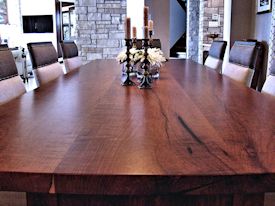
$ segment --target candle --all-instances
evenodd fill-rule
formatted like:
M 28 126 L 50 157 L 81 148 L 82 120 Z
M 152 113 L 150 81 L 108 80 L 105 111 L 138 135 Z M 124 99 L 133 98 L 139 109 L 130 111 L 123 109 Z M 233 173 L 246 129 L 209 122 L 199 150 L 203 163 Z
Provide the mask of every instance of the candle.
M 133 34 L 133 38 L 136 38 L 137 34 L 137 29 L 138 28 L 134 27 L 132 29 Z
M 125 39 L 131 39 L 131 20 L 128 16 L 125 20 Z
M 153 20 L 149 20 L 149 31 L 153 31 Z
M 148 21 L 149 11 L 149 7 L 145 6 L 144 9 L 144 26 L 148 26 Z
M 144 39 L 148 39 L 149 38 L 148 35 L 148 26 L 145 26 L 144 29 Z

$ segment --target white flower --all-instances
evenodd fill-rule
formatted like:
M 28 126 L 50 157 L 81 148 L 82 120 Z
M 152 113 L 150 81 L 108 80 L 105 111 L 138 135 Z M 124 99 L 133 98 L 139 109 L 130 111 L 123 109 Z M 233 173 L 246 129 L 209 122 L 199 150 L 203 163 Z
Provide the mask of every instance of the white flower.
M 162 63 L 166 61 L 166 59 L 163 54 L 163 53 L 160 49 L 156 48 L 149 48 L 148 51 L 148 60 L 152 66 L 156 66 L 161 67 Z
M 148 51 L 148 55 L 147 58 L 151 65 L 154 66 L 161 67 L 162 63 L 166 61 L 166 59 L 163 54 L 163 53 L 160 49 L 156 48 L 148 48 L 147 53 Z M 135 48 L 131 48 L 130 51 L 130 55 L 129 57 L 132 64 L 136 64 L 138 62 L 144 62 L 145 58 L 144 53 L 145 53 L 144 49 L 140 50 L 139 50 Z M 119 53 L 116 59 L 121 63 L 125 62 L 127 58 L 126 51 L 123 51 Z
M 121 51 L 116 58 L 116 60 L 120 63 L 121 63 L 125 62 L 127 58 L 126 51 Z

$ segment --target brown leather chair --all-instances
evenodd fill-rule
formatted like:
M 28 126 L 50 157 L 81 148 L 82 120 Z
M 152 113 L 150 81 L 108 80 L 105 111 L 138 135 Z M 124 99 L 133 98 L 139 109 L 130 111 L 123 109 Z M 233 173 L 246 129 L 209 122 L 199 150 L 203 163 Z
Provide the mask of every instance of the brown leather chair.
M 225 67 L 222 72 L 222 74 L 227 76 L 246 85 L 251 88 L 256 89 L 258 84 L 258 80 L 260 75 L 262 71 L 262 62 L 263 48 L 262 43 L 258 42 L 248 41 L 236 41 L 231 49 L 229 58 L 229 62 Z
M 150 47 L 153 48 L 157 48 L 161 49 L 161 43 L 160 39 L 154 39 L 150 40 Z M 137 39 L 136 42 L 136 48 L 139 49 L 143 49 L 143 44 L 142 39 Z
M 264 93 L 269 94 L 275 96 L 275 62 L 273 59 L 273 63 L 271 65 L 270 69 L 270 73 L 265 82 L 261 92 Z
M 150 44 L 151 48 L 157 48 L 161 49 L 161 43 L 160 39 L 152 39 L 150 42 L 151 46 Z
M 68 72 L 75 69 L 80 68 L 82 64 L 81 58 L 78 55 L 78 50 L 76 44 L 72 41 L 61 41 L 60 44 L 62 51 L 64 63 L 67 71 Z
M 52 43 L 53 42 L 39 42 L 37 43 L 29 43 L 27 44 L 31 59 L 33 68 L 36 75 L 38 79 L 39 84 L 42 85 L 47 83 L 57 78 L 61 75 L 63 74 L 62 66 L 58 63 L 58 56 L 56 51 Z
M 223 60 L 227 44 L 227 42 L 225 41 L 213 41 L 213 42 L 211 45 L 208 55 L 204 64 L 206 66 L 217 71 L 217 72 L 221 73 L 222 69 Z
M 143 44 L 141 39 L 137 39 L 136 42 L 136 48 L 138 49 L 142 49 L 143 48 Z
M 21 79 L 18 75 L 18 73 L 14 59 L 12 54 L 7 45 L 0 45 L 0 105 L 6 103 L 15 98 L 25 93 L 26 91 L 23 83 Z

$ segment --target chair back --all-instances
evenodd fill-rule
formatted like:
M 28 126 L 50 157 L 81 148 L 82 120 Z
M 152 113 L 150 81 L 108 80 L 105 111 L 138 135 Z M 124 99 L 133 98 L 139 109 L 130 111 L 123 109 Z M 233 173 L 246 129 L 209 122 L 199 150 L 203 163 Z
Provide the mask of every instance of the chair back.
M 60 44 L 62 50 L 63 58 L 64 59 L 75 57 L 79 56 L 78 55 L 78 50 L 76 45 L 74 41 L 61 41 Z
M 236 41 L 233 46 L 230 52 L 229 58 L 229 62 L 226 66 L 223 71 L 223 74 L 231 78 L 243 83 L 248 86 L 254 89 L 256 89 L 258 84 L 259 77 L 262 71 L 262 61 L 263 47 L 262 43 L 255 41 Z
M 39 82 L 41 85 L 53 80 L 60 76 L 62 73 L 62 67 L 58 62 L 58 56 L 56 51 L 52 43 L 53 42 L 36 42 L 34 43 L 28 43 L 27 45 L 34 70 Z
M 227 42 L 225 41 L 213 41 L 213 42 L 211 45 L 208 56 L 205 62 L 205 66 L 210 67 L 208 68 L 214 69 L 219 72 L 221 72 L 222 68 L 223 60 L 227 44 Z
M 5 103 L 25 93 L 26 91 L 23 83 L 21 79 L 18 75 L 18 73 L 14 59 L 12 53 L 9 49 L 7 45 L 0 45 L 0 105 Z
M 4 45 L 0 45 L 0 53 L 1 51 L 0 60 L 0 80 L 7 79 L 18 75 L 17 67 L 16 66 L 12 53 L 9 49 L 7 45 L 5 43 Z
M 151 43 L 151 47 L 153 48 L 157 48 L 161 49 L 161 43 L 160 39 L 152 39 L 150 43 Z
M 271 95 L 275 96 L 275 62 L 273 59 L 273 63 L 271 65 L 270 69 L 270 73 L 265 82 L 262 89 L 262 93 L 270 94 Z
M 136 48 L 138 49 L 142 49 L 143 48 L 142 41 L 141 39 L 136 39 Z
M 67 71 L 73 70 L 78 68 L 81 67 L 82 63 L 81 59 L 82 58 L 78 57 L 78 49 L 74 41 L 61 41 L 60 44 L 62 51 L 64 63 Z

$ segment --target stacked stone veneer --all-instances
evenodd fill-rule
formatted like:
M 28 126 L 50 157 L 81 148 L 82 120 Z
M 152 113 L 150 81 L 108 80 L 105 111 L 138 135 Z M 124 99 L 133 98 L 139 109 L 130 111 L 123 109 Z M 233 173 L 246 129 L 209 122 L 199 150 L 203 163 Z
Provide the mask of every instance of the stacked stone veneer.
M 213 39 L 208 38 L 207 35 L 215 33 L 220 35 L 218 39 L 223 39 L 224 12 L 224 0 L 188 0 L 187 23 L 187 35 L 188 33 L 187 40 L 187 57 L 197 62 L 202 63 L 203 44 L 211 44 Z M 212 14 L 220 14 L 220 25 L 217 27 L 209 27 L 209 23 L 212 19 Z
M 124 45 L 124 21 L 126 14 L 126 0 L 76 0 L 75 4 L 76 10 L 77 27 L 76 25 L 77 44 L 79 49 L 79 53 L 83 61 L 88 61 L 96 59 L 100 59 L 113 58 L 117 56 L 121 49 Z
M 204 4 L 203 27 L 203 43 L 206 44 L 210 44 L 212 43 L 212 39 L 208 37 L 206 37 L 210 34 L 219 34 L 219 37 L 216 39 L 214 40 L 221 40 L 223 39 L 224 19 L 224 0 L 204 0 Z M 209 22 L 212 21 L 212 15 L 215 14 L 219 14 L 220 16 L 220 23 L 218 27 L 209 27 Z
M 198 57 L 200 45 L 199 46 L 200 32 L 200 5 L 202 0 L 189 0 L 187 3 L 187 58 L 192 60 L 198 62 L 199 57 Z

